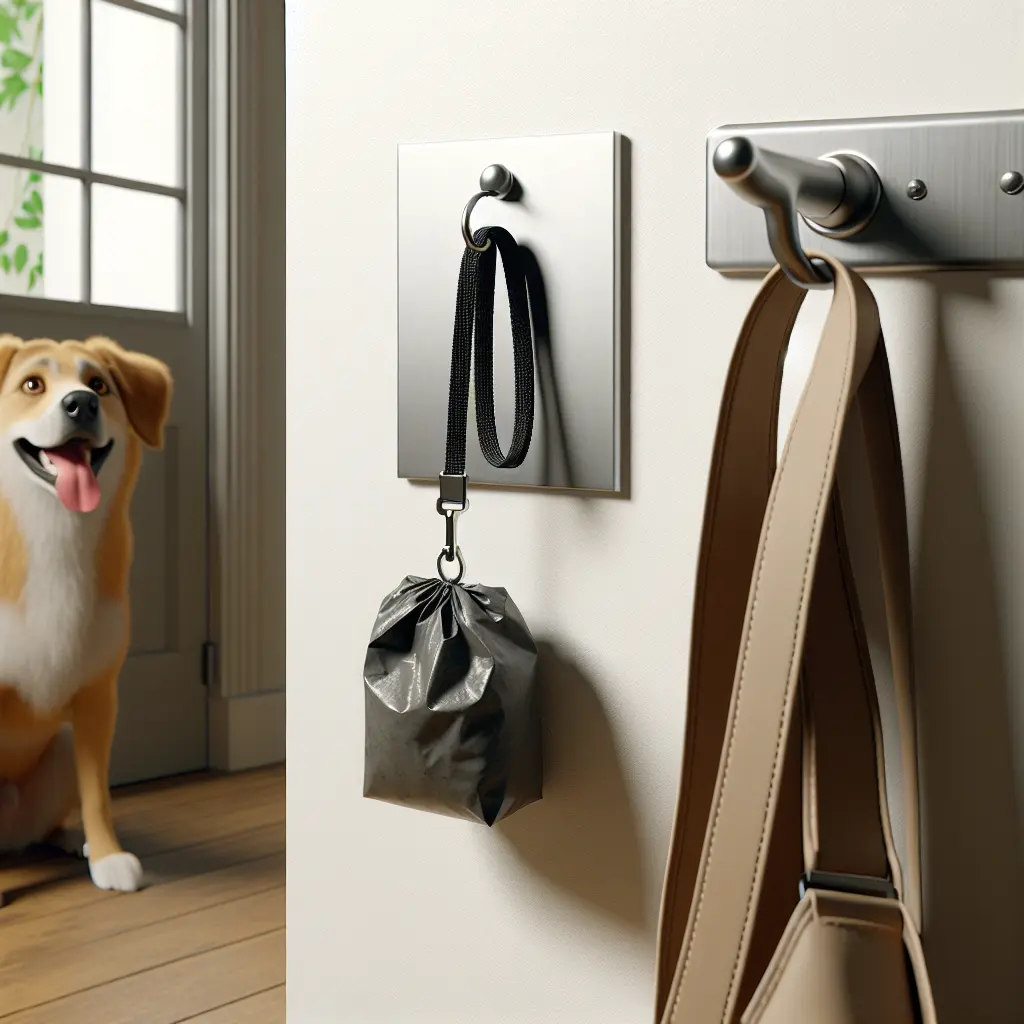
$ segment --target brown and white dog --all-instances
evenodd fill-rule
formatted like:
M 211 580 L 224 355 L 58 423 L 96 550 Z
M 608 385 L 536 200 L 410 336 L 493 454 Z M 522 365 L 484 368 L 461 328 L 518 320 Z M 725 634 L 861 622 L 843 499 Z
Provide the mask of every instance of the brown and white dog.
M 61 835 L 64 821 L 79 801 L 91 878 L 100 888 L 131 892 L 141 887 L 142 869 L 137 857 L 122 850 L 114 831 L 109 792 L 109 760 L 117 709 L 117 680 L 129 646 L 129 573 L 133 542 L 128 509 L 140 467 L 142 446 L 160 448 L 172 393 L 171 375 L 164 364 L 149 356 L 128 352 L 107 338 L 59 342 L 0 335 L 0 851 L 13 851 Z

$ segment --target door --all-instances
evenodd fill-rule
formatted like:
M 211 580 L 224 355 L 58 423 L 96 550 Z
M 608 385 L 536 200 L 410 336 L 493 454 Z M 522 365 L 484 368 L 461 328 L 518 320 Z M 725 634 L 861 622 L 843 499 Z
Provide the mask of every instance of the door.
M 6 0 L 0 7 L 0 329 L 25 337 L 78 338 L 105 333 L 127 348 L 152 354 L 168 364 L 177 383 L 164 451 L 146 454 L 132 508 L 137 548 L 131 577 L 133 645 L 120 681 L 120 706 L 111 778 L 117 784 L 202 768 L 207 764 L 207 703 L 200 662 L 207 621 L 206 492 L 207 344 L 205 269 L 206 257 L 205 0 Z

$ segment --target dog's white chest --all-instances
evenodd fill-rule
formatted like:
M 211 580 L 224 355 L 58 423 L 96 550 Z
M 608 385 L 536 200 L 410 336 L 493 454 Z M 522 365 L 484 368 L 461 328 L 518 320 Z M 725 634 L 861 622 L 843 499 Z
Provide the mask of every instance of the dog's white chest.
M 30 478 L 16 455 L 0 446 L 0 489 L 11 506 L 27 556 L 27 571 L 23 589 L 17 600 L 0 601 L 0 686 L 12 686 L 26 703 L 45 711 L 65 705 L 77 690 L 113 666 L 127 642 L 128 612 L 121 602 L 96 599 L 96 554 L 114 488 L 104 487 L 100 507 L 89 515 L 66 510 L 50 490 Z M 104 469 L 118 478 L 122 453 L 115 450 Z
M 43 711 L 64 705 L 79 687 L 97 678 L 101 672 L 112 664 L 123 646 L 126 630 L 125 614 L 121 605 L 110 602 L 84 602 L 76 608 L 72 599 L 59 599 L 47 604 L 27 604 L 24 608 L 0 602 L 0 684 L 13 687 L 26 702 Z
M 127 612 L 120 602 L 97 600 L 95 581 L 95 552 L 102 521 L 98 516 L 85 521 L 54 512 L 52 506 L 44 506 L 45 511 L 30 528 L 23 531 L 28 557 L 26 583 L 18 601 L 0 601 L 0 685 L 12 686 L 26 702 L 43 711 L 63 706 L 79 687 L 92 681 L 113 664 L 127 640 Z M 27 525 L 28 516 L 19 515 L 21 523 Z
M 42 710 L 63 706 L 78 688 L 94 679 L 116 659 L 125 641 L 127 623 L 123 607 L 118 602 L 96 602 L 92 589 L 73 585 L 63 591 L 55 580 L 51 591 L 44 595 L 26 593 L 22 606 L 0 601 L 0 684 L 13 687 L 26 702 Z

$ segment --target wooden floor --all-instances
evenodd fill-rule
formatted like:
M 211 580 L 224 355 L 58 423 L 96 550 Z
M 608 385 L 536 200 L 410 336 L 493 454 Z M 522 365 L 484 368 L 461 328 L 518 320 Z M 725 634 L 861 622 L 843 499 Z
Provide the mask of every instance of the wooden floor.
M 231 776 L 197 775 L 115 791 L 115 812 L 121 844 L 142 859 L 148 887 L 134 894 L 111 894 L 94 888 L 83 862 L 43 850 L 15 860 L 0 858 L 0 891 L 7 893 L 8 904 L 0 909 L 0 1023 L 11 1024 L 283 1024 L 285 1016 L 285 769 L 274 767 Z

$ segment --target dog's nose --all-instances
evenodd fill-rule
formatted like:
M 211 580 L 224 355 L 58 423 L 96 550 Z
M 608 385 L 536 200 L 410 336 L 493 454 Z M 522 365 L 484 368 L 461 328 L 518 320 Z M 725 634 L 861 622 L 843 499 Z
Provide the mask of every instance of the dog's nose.
M 65 414 L 83 429 L 88 429 L 94 426 L 98 418 L 100 406 L 98 397 L 93 391 L 85 390 L 77 390 L 66 394 L 62 400 L 62 404 Z

